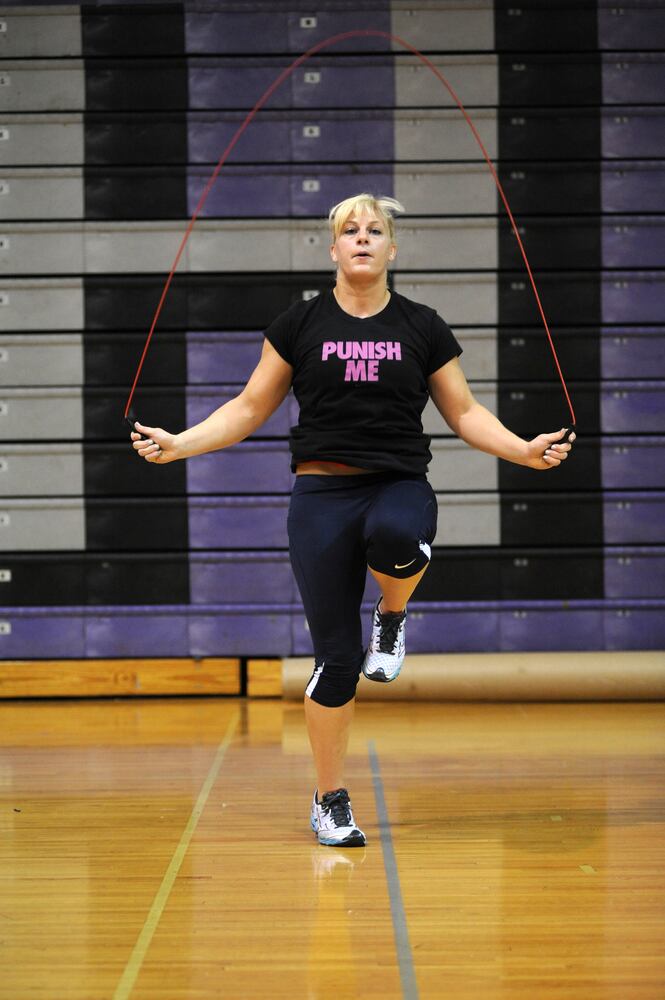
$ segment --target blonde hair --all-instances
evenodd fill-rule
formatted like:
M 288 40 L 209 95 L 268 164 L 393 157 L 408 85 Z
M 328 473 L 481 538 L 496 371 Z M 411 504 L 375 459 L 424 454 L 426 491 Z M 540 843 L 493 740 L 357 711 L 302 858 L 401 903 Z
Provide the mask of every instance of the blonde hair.
M 378 198 L 367 192 L 348 197 L 331 208 L 328 217 L 332 242 L 335 242 L 339 236 L 343 227 L 351 216 L 365 212 L 377 214 L 385 220 L 388 230 L 391 242 L 396 243 L 395 227 L 393 213 L 398 212 L 405 212 L 405 208 L 394 198 L 380 196 Z

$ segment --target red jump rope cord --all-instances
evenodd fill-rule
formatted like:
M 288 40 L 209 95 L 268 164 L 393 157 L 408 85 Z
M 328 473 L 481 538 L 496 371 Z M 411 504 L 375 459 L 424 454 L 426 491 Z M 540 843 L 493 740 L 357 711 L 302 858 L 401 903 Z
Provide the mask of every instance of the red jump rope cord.
M 448 81 L 426 56 L 409 43 L 397 36 L 387 32 L 371 29 L 358 29 L 334 35 L 317 44 L 301 55 L 282 71 L 255 104 L 235 133 L 223 153 L 204 189 L 182 239 L 156 309 L 126 405 L 124 416 L 127 418 L 146 355 L 171 282 L 195 222 L 220 171 L 240 137 L 257 113 L 282 83 L 304 62 L 320 51 L 342 41 L 356 37 L 381 37 L 395 42 L 418 57 L 444 85 L 463 114 L 481 150 L 491 172 L 508 215 L 524 261 L 570 412 L 572 424 L 576 423 L 574 411 L 526 253 L 508 202 L 492 162 L 478 133 L 458 96 Z

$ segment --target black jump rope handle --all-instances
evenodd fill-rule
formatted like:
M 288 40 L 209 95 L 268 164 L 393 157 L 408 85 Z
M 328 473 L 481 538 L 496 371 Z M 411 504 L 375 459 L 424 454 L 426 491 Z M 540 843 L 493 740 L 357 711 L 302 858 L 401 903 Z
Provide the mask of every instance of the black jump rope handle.
M 127 415 L 124 419 L 131 429 L 132 432 L 140 435 L 140 440 L 147 440 L 147 438 L 139 432 L 136 429 L 134 425 L 137 418 L 132 415 Z
M 558 441 L 554 442 L 554 444 L 561 444 L 569 442 L 570 436 L 573 433 L 577 434 L 576 424 L 572 424 L 571 426 L 567 428 L 566 432 L 562 438 Z

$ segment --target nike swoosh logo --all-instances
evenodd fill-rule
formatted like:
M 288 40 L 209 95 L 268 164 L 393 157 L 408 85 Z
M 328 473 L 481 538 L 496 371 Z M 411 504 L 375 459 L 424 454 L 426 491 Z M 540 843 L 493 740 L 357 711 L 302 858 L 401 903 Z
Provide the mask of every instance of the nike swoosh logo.
M 414 557 L 411 561 L 405 564 L 401 565 L 395 564 L 394 568 L 399 569 L 405 568 L 409 566 L 415 562 L 416 558 Z

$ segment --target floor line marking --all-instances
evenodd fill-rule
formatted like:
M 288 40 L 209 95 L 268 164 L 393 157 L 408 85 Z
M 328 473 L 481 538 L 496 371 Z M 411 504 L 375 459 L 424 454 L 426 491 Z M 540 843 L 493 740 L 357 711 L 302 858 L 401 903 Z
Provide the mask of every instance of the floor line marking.
M 193 809 L 161 884 L 157 892 L 141 932 L 113 996 L 113 1000 L 127 1000 L 133 988 L 173 886 L 190 842 L 222 764 L 225 755 L 239 721 L 239 713 L 237 709 L 233 714 Z
M 406 919 L 385 799 L 378 758 L 374 741 L 368 741 L 368 750 L 372 774 L 384 864 L 389 893 L 391 912 L 403 996 L 404 1000 L 418 1000 L 418 992 Z

